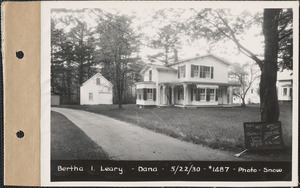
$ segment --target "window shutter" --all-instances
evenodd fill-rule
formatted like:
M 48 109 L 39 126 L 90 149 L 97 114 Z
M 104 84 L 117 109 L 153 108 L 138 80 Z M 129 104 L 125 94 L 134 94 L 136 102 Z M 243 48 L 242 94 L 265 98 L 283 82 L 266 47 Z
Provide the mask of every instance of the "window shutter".
M 191 77 L 194 77 L 194 75 L 193 71 L 195 67 L 193 66 L 195 65 L 191 65 Z
M 156 89 L 154 87 L 153 92 L 153 100 L 156 101 Z
M 218 101 L 219 89 L 216 89 L 216 101 Z
M 203 78 L 203 66 L 200 66 L 200 75 L 199 73 L 200 78 Z
M 210 89 L 206 89 L 206 101 L 210 101 L 210 99 L 209 95 Z
M 180 95 L 181 89 L 179 87 L 177 91 L 178 99 L 179 101 L 180 99 Z
M 147 89 L 145 87 L 143 90 L 143 100 L 147 100 Z
M 193 92 L 194 88 L 192 86 L 191 88 L 191 101 L 193 101 Z
M 214 77 L 214 67 L 211 67 L 211 79 L 215 78 Z

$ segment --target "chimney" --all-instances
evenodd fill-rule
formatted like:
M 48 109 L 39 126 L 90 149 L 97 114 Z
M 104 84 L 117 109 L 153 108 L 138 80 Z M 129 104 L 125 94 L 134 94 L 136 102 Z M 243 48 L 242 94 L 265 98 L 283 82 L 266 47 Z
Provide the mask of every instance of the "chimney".
M 177 49 L 174 49 L 174 62 L 177 62 L 178 60 L 178 53 Z

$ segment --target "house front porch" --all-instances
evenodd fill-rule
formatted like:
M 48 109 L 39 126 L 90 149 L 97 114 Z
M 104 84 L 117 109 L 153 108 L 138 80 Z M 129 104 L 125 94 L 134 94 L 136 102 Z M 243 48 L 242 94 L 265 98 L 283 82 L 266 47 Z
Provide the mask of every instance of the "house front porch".
M 158 106 L 172 106 L 185 108 L 206 107 L 204 106 L 215 107 L 226 106 L 230 107 L 233 103 L 233 88 L 239 85 L 232 83 L 227 84 L 219 83 L 191 83 L 185 82 L 183 83 L 158 83 Z

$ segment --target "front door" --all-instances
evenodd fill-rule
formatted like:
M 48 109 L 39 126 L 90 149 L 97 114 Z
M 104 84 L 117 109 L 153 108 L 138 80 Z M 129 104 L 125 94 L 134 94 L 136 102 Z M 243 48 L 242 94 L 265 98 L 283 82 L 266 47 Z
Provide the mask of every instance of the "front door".
M 228 98 L 227 95 L 227 88 L 225 87 L 219 87 L 218 103 L 219 104 L 228 104 L 227 99 Z

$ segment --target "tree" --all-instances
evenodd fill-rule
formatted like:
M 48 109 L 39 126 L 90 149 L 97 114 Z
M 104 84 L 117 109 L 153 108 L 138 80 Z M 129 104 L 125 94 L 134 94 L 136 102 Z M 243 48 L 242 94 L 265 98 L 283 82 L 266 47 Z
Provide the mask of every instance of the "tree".
M 66 101 L 69 105 L 72 101 L 73 90 L 74 86 L 74 80 L 76 75 L 74 73 L 75 66 L 73 61 L 74 59 L 74 50 L 72 42 L 69 40 L 68 36 L 63 29 L 59 29 L 55 27 L 57 23 L 62 21 L 53 19 L 51 21 L 51 80 L 52 90 L 61 93 L 66 99 Z
M 236 92 L 233 94 L 242 99 L 242 103 L 241 106 L 244 107 L 246 106 L 245 99 L 246 96 L 254 81 L 259 78 L 258 69 L 257 71 L 252 63 L 251 65 L 248 63 L 242 65 L 238 63 L 235 63 L 231 65 L 229 73 L 229 76 L 236 80 L 237 82 L 241 84 L 241 87 L 239 92 Z
M 179 30 L 175 28 L 179 28 L 174 24 L 169 24 L 165 26 L 164 26 L 158 30 L 156 38 L 154 39 L 150 42 L 150 47 L 157 49 L 161 49 L 163 51 L 151 56 L 148 57 L 152 58 L 157 59 L 165 64 L 169 64 L 170 59 L 174 59 L 174 61 L 178 61 L 178 56 L 177 51 L 180 46 L 181 42 L 180 41 Z M 174 51 L 174 55 L 175 56 L 171 57 L 170 53 L 173 53 Z
M 131 27 L 132 18 L 128 17 L 129 16 L 108 13 L 102 12 L 104 11 L 98 9 L 93 11 L 98 17 L 98 25 L 96 31 L 99 35 L 98 43 L 101 56 L 102 67 L 102 73 L 108 77 L 114 84 L 114 90 L 117 101 L 119 108 L 122 108 L 124 93 L 126 86 L 127 77 L 129 72 L 129 65 L 136 63 L 138 59 L 139 41 L 139 35 L 135 34 L 134 30 Z
M 197 15 L 197 18 L 193 20 L 194 25 L 194 35 L 199 36 L 206 37 L 210 40 L 216 41 L 225 39 L 234 42 L 238 50 L 245 55 L 255 61 L 260 68 L 261 72 L 260 91 L 260 98 L 261 102 L 260 106 L 261 116 L 261 121 L 266 122 L 273 122 L 278 121 L 279 115 L 279 107 L 277 97 L 276 84 L 277 78 L 278 62 L 277 60 L 280 54 L 288 54 L 285 48 L 279 48 L 280 45 L 284 46 L 284 41 L 292 41 L 292 10 L 287 9 L 264 9 L 263 17 L 261 18 L 260 13 L 254 16 L 244 11 L 242 15 L 234 16 L 231 14 L 229 9 L 219 9 L 215 10 L 209 9 L 205 9 L 200 12 L 195 11 Z M 243 33 L 254 24 L 260 24 L 261 19 L 263 23 L 262 26 L 263 34 L 265 38 L 265 49 L 263 58 L 249 50 L 247 47 L 240 42 Z M 291 63 L 292 59 L 292 55 L 289 56 L 285 55 L 285 63 Z M 287 47 L 289 43 L 285 43 Z
M 68 34 L 71 40 L 74 47 L 74 61 L 76 65 L 77 98 L 77 101 L 79 104 L 80 100 L 80 87 L 83 83 L 85 81 L 90 78 L 90 76 L 96 72 L 95 70 L 91 68 L 92 66 L 96 64 L 95 60 L 94 59 L 95 43 L 95 39 L 93 36 L 94 33 L 91 31 L 92 29 L 88 27 L 87 23 L 84 22 L 75 17 L 76 18 L 73 18 L 72 22 L 75 26 L 72 28 Z

